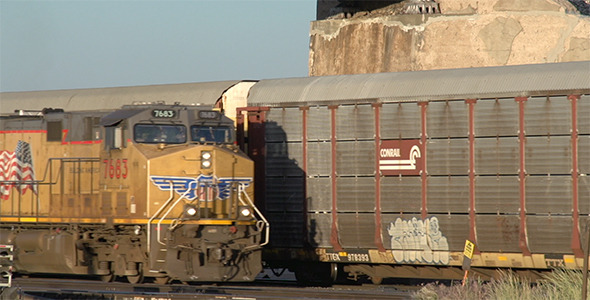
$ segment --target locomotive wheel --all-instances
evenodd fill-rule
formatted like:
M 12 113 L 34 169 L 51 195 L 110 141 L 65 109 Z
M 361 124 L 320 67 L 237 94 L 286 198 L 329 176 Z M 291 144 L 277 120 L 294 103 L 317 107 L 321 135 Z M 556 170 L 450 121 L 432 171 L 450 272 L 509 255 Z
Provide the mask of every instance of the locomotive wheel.
M 129 283 L 134 284 L 138 284 L 143 282 L 144 278 L 143 274 L 140 270 L 139 272 L 138 270 L 139 274 L 134 276 L 127 275 L 126 278 Z
M 165 277 L 154 277 L 154 282 L 157 284 L 166 284 L 170 282 L 170 278 L 167 276 L 163 276 Z
M 132 284 L 136 284 L 143 283 L 144 281 L 144 277 L 142 265 L 140 262 L 138 265 L 137 263 L 137 275 L 126 275 L 127 281 Z
M 105 275 L 101 275 L 99 276 L 101 281 L 106 282 L 112 282 L 114 280 L 115 276 L 113 272 L 109 273 L 111 274 Z

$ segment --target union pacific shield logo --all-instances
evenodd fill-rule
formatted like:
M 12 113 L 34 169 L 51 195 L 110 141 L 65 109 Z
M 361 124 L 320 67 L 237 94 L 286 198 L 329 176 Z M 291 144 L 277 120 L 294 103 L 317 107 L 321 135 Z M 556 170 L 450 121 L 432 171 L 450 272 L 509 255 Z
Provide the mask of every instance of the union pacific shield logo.
M 379 171 L 386 176 L 409 175 L 419 175 L 423 169 L 423 163 L 424 155 L 422 145 L 419 140 L 416 139 L 412 140 L 382 140 L 379 153 Z
M 179 195 L 184 195 L 188 200 L 201 199 L 199 192 L 208 189 L 214 190 L 217 199 L 224 200 L 228 199 L 231 193 L 232 187 L 239 187 L 240 189 L 244 189 L 251 184 L 252 178 L 219 178 L 212 176 L 201 175 L 197 177 L 156 176 L 150 176 L 151 181 L 162 191 L 167 191 L 174 190 Z

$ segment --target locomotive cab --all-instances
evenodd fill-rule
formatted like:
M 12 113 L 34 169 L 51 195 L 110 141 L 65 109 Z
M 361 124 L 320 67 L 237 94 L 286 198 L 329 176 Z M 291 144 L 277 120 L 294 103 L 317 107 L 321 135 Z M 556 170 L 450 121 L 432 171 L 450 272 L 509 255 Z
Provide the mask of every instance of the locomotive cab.
M 239 150 L 235 144 L 233 121 L 217 111 L 199 106 L 126 106 L 103 117 L 100 122 L 105 128 L 105 145 L 100 157 L 105 166 L 105 173 L 100 180 L 100 186 L 104 187 L 103 196 L 112 198 L 112 202 L 127 201 L 129 209 L 121 212 L 132 224 L 137 220 L 147 220 L 139 227 L 146 232 L 146 250 L 149 256 L 149 271 L 157 277 L 164 273 L 168 277 L 186 281 L 250 281 L 261 271 L 260 247 L 268 241 L 268 224 L 253 203 L 253 162 Z

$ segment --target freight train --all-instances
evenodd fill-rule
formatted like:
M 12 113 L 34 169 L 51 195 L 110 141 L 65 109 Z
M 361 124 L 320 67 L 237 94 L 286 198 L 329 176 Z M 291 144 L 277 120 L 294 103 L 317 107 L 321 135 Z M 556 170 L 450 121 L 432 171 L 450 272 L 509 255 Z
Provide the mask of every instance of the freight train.
M 268 242 L 268 222 L 253 203 L 253 161 L 236 147 L 233 121 L 211 107 L 202 105 L 168 105 L 152 103 L 123 106 L 119 109 L 67 112 L 60 109 L 49 109 L 2 117 L 0 129 L 2 148 L 0 160 L 1 217 L 0 244 L 4 245 L 4 256 L 11 258 L 10 268 L 19 273 L 40 273 L 92 275 L 108 281 L 122 276 L 132 283 L 140 283 L 146 278 L 159 282 L 178 280 L 185 282 L 219 282 L 252 281 L 261 270 L 261 247 Z
M 463 277 L 464 246 L 467 240 L 475 244 L 470 272 L 485 279 L 493 277 L 497 268 L 511 268 L 521 274 L 534 277 L 555 267 L 581 268 L 589 232 L 590 208 L 590 61 L 579 62 L 406 72 L 123 88 L 15 93 L 3 93 L 1 112 L 24 111 L 56 104 L 67 111 L 92 110 L 157 95 L 168 100 L 191 103 L 197 95 L 207 95 L 206 100 L 236 122 L 238 146 L 254 163 L 252 174 L 238 176 L 254 178 L 248 188 L 261 217 L 249 227 L 252 248 L 267 242 L 261 235 L 269 234 L 269 243 L 262 249 L 262 261 L 267 268 L 289 268 L 304 284 L 326 284 L 344 278 L 356 280 L 368 279 L 377 284 L 387 277 L 458 279 Z M 16 209 L 2 208 L 2 237 L 15 228 L 34 241 L 43 241 L 24 227 L 26 223 L 14 216 Z M 98 185 L 98 192 L 109 191 L 117 209 L 130 211 L 132 203 L 128 194 L 119 198 L 117 185 Z M 15 260 L 44 243 L 28 241 L 21 246 L 13 240 L 0 239 L 1 243 L 15 247 Z M 153 192 L 133 199 L 152 202 L 155 181 L 145 178 L 144 183 Z M 106 147 L 112 141 L 98 136 L 93 144 L 81 148 Z M 100 155 L 105 168 L 113 166 L 116 178 L 117 162 Z M 167 165 L 174 165 L 186 156 L 166 159 Z M 64 216 L 78 216 L 78 212 L 59 209 Z M 73 228 L 83 227 L 80 219 L 70 219 Z M 25 195 L 15 187 L 11 195 Z M 256 273 L 256 268 L 250 265 L 248 275 Z M 155 143 L 151 153 L 160 153 Z M 35 175 L 43 172 L 38 163 Z M 177 260 L 194 258 L 176 256 Z

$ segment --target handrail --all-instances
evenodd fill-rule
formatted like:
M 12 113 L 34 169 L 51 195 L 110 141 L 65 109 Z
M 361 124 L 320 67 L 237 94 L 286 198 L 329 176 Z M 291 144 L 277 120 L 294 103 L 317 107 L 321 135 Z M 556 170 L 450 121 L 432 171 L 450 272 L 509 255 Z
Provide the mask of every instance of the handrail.
M 162 241 L 161 234 L 162 223 L 166 218 L 178 204 L 181 200 L 185 199 L 188 194 L 195 189 L 198 189 L 199 181 L 194 181 L 190 182 L 185 192 L 183 193 L 172 203 L 174 199 L 173 190 L 172 186 L 174 182 L 170 181 L 170 196 L 168 199 L 149 220 L 147 226 L 148 252 L 151 252 L 151 223 L 157 218 L 159 218 L 156 229 L 156 241 L 162 245 L 167 245 Z M 252 208 L 255 211 L 256 227 L 258 233 L 262 233 L 263 229 L 265 231 L 264 240 L 262 243 L 244 248 L 242 251 L 247 251 L 267 245 L 270 240 L 270 225 L 268 221 L 255 205 L 246 191 L 247 185 L 244 183 L 238 183 L 237 192 L 238 200 L 241 205 L 246 205 Z M 200 201 L 199 199 L 202 194 L 198 194 L 195 200 L 188 200 L 192 202 L 196 200 Z M 161 213 L 167 208 L 168 208 L 164 214 Z
M 0 254 L 0 259 L 4 260 L 4 267 L 8 267 L 4 271 L 0 272 L 0 290 L 4 287 L 11 287 L 12 283 L 13 262 L 14 258 L 13 249 L 14 251 L 14 245 L 6 244 L 0 244 L 0 248 L 2 251 Z M 6 278 L 6 281 L 5 281 L 1 278 Z
M 82 162 L 100 162 L 100 158 L 92 157 L 83 157 L 79 158 L 52 158 L 48 159 L 42 179 L 34 180 L 0 180 L 0 183 L 4 184 L 5 183 L 18 183 L 22 184 L 26 183 L 35 184 L 52 185 L 57 184 L 60 176 L 56 177 L 56 182 L 49 180 L 49 182 L 45 182 L 46 180 L 48 171 L 50 168 L 46 167 L 53 161 L 62 161 L 62 164 L 59 165 L 59 168 L 56 173 L 60 173 L 63 167 L 63 162 L 70 163 L 77 162 L 81 163 Z
M 181 200 L 185 198 L 185 197 L 192 189 L 191 190 L 191 185 L 198 183 L 197 181 L 191 181 L 193 182 L 189 182 L 189 185 L 186 191 L 175 201 L 173 205 L 171 205 L 167 212 L 162 216 L 158 222 L 157 227 L 157 241 L 162 245 L 167 245 L 160 241 L 161 224 L 162 222 L 166 217 L 172 210 Z M 166 206 L 164 205 L 161 207 L 163 208 Z
M 264 246 L 268 244 L 270 240 L 270 225 L 266 218 L 264 216 L 254 204 L 248 195 L 245 190 L 247 185 L 243 184 L 239 184 L 239 189 L 238 198 L 242 203 L 243 201 L 240 196 L 243 194 L 245 195 L 249 205 L 254 209 L 256 213 L 262 220 L 257 222 L 257 226 L 260 233 L 266 226 L 265 237 L 265 242 L 255 246 L 256 247 L 260 247 Z M 243 249 L 245 250 L 254 247 L 247 247 Z M 264 224 L 260 223 L 258 223 L 262 221 Z
M 31 211 L 31 215 L 39 215 L 39 209 L 41 206 L 40 200 L 38 192 L 41 187 L 48 186 L 50 195 L 51 195 L 52 187 L 60 182 L 60 180 L 66 180 L 62 178 L 66 163 L 78 164 L 78 168 L 83 163 L 89 163 L 92 169 L 96 163 L 100 163 L 100 157 L 70 157 L 58 158 L 54 157 L 48 159 L 45 165 L 45 169 L 43 173 L 42 179 L 28 180 L 0 180 L 0 185 L 10 187 L 10 189 L 17 188 L 22 185 L 30 185 L 32 190 L 36 192 L 31 195 L 31 208 L 37 211 Z M 80 188 L 82 187 L 79 171 L 77 180 L 73 180 L 75 187 L 77 184 L 78 190 L 78 194 L 81 194 Z M 18 197 L 17 214 L 21 216 L 21 210 L 20 205 L 24 197 L 21 193 Z M 59 161 L 59 167 L 55 170 L 53 170 L 53 161 Z M 93 193 L 94 189 L 92 180 L 90 180 L 90 193 Z M 53 174 L 57 174 L 54 179 Z
M 46 166 L 42 181 L 45 181 L 47 176 L 48 170 L 50 170 L 50 168 L 46 167 L 54 161 L 61 161 L 62 163 L 57 171 L 58 175 L 60 173 L 63 167 L 63 163 L 74 162 L 100 162 L 100 158 L 98 157 L 69 157 L 67 158 L 49 158 L 46 164 Z M 50 181 L 46 184 L 57 184 L 57 179 L 60 177 L 56 177 L 56 181 L 54 182 Z
M 174 197 L 173 181 L 170 181 L 170 196 L 169 198 L 152 217 L 148 220 L 147 227 L 147 252 L 150 253 L 151 243 L 151 224 L 152 222 L 168 204 Z M 158 235 L 159 233 L 159 227 L 158 229 Z

